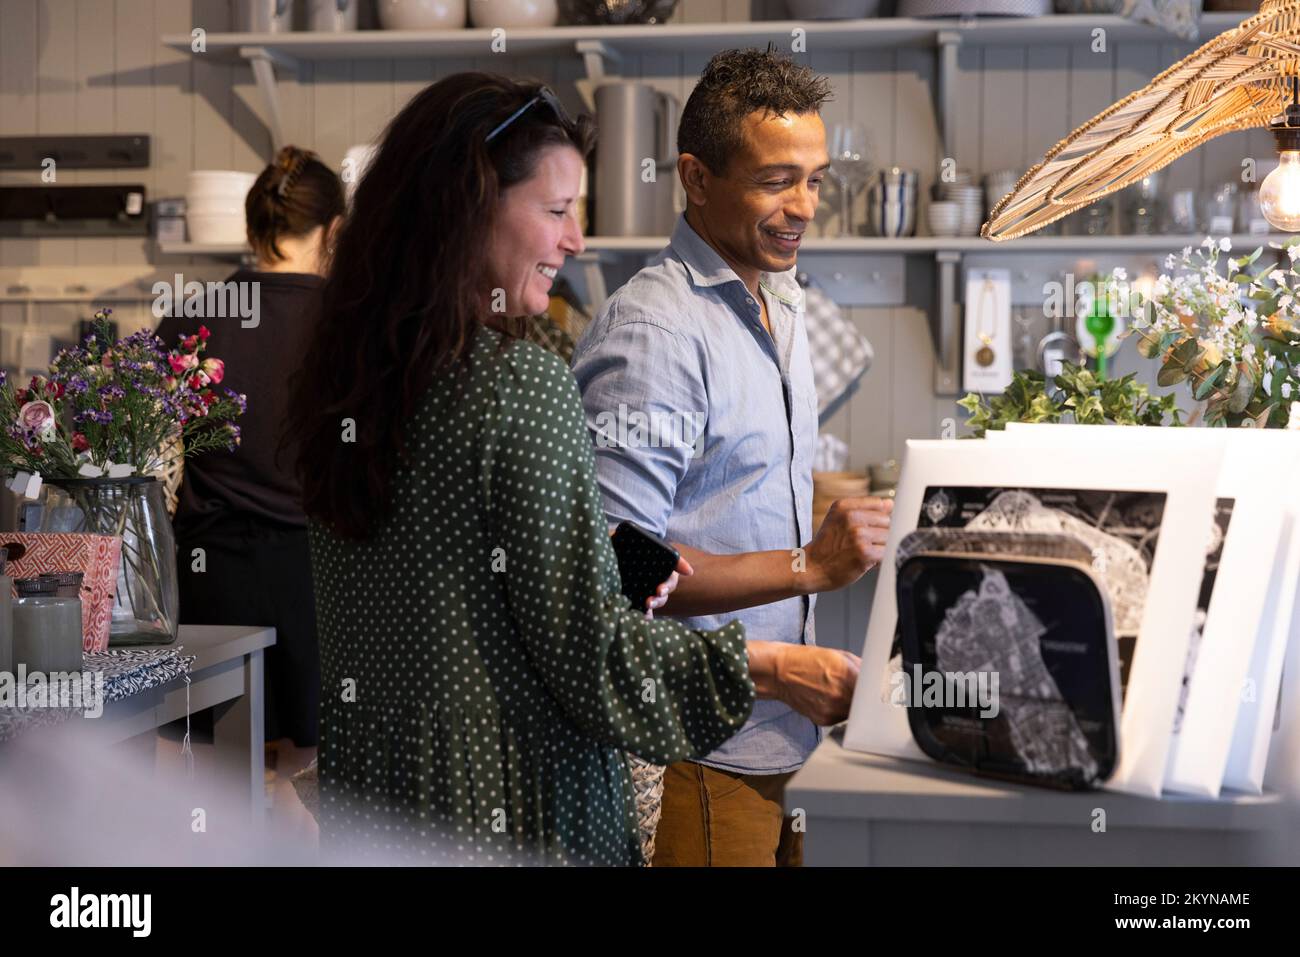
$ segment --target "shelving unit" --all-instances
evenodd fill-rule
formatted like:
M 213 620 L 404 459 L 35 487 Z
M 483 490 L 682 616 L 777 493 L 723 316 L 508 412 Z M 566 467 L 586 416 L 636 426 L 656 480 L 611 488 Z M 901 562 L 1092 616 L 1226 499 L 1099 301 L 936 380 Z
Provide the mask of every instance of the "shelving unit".
M 1090 253 L 1113 253 L 1174 252 L 1185 246 L 1198 246 L 1206 237 L 1195 235 L 1115 236 L 1030 236 L 998 244 L 978 237 L 917 237 L 895 238 L 853 237 L 812 237 L 803 242 L 801 252 L 807 254 L 871 253 L 875 254 L 916 255 L 944 252 L 965 253 L 1005 253 L 1010 255 L 1051 252 Z M 606 255 L 652 255 L 667 245 L 669 237 L 592 237 L 585 237 L 586 252 L 577 259 L 586 261 Z M 205 244 L 186 242 L 159 242 L 158 252 L 168 255 L 187 255 L 236 260 L 252 251 L 244 244 Z M 1230 237 L 1235 251 L 1297 238 L 1290 234 L 1236 234 Z
M 189 34 L 163 36 L 165 46 L 190 54 L 249 63 L 266 106 L 273 150 L 283 142 L 277 71 L 296 71 L 301 62 L 485 56 L 574 56 L 582 61 L 586 77 L 576 83 L 589 108 L 594 108 L 593 89 L 609 74 L 617 74 L 624 57 L 652 54 L 711 53 L 724 48 L 775 44 L 777 49 L 797 54 L 907 47 L 935 50 L 934 102 L 942 156 L 950 155 L 960 79 L 958 52 L 962 46 L 1091 45 L 1102 30 L 1108 42 L 1169 40 L 1169 33 L 1118 16 L 1054 15 L 1039 18 L 955 19 L 874 18 L 844 21 L 773 21 L 502 30 L 466 29 L 443 31 L 360 31 L 350 34 L 302 33 L 265 34 L 216 33 L 203 36 L 203 51 L 195 51 Z M 936 303 L 928 318 L 936 357 L 935 392 L 948 395 L 956 391 L 960 328 L 957 303 L 960 264 L 966 254 L 1090 254 L 1096 256 L 1172 251 L 1200 243 L 1202 236 L 1029 237 L 997 244 L 975 237 L 920 237 L 897 239 L 858 237 L 809 238 L 802 248 L 834 286 L 873 298 L 871 304 L 890 304 L 884 299 L 904 296 L 904 257 L 934 256 Z M 580 261 L 592 300 L 601 301 L 605 287 L 601 263 L 658 252 L 667 237 L 590 237 Z M 1203 41 L 1239 24 L 1251 13 L 1203 13 L 1200 34 Z M 192 244 L 162 244 L 160 252 L 238 258 L 243 247 L 197 247 Z M 1270 237 L 1234 237 L 1234 246 L 1266 242 Z
M 835 21 L 762 21 L 743 23 L 638 25 L 491 30 L 403 31 L 370 30 L 351 33 L 205 33 L 202 51 L 194 51 L 195 38 L 188 34 L 163 36 L 162 44 L 178 51 L 225 60 L 241 59 L 249 63 L 267 107 L 273 151 L 283 143 L 280 102 L 275 69 L 295 71 L 299 62 L 347 59 L 397 59 L 459 57 L 489 54 L 518 56 L 571 55 L 582 58 L 588 75 L 583 95 L 589 98 L 591 88 L 627 55 L 712 52 L 728 46 L 762 46 L 770 42 L 785 52 L 829 52 L 905 46 L 934 48 L 938 54 L 937 110 L 944 142 L 951 142 L 950 125 L 957 70 L 957 48 L 962 45 L 1092 44 L 1095 30 L 1104 30 L 1108 41 L 1154 40 L 1169 36 L 1157 28 L 1117 16 L 1057 15 L 1036 18 L 940 19 L 875 18 Z M 1201 37 L 1207 38 L 1239 24 L 1248 13 L 1212 13 L 1201 15 Z

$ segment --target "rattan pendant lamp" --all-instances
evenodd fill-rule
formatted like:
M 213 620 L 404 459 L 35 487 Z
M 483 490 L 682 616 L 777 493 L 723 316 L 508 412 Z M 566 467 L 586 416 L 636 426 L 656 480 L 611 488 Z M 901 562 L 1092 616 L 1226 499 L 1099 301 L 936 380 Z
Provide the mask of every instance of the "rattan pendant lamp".
M 1080 127 L 1047 152 L 992 209 L 980 235 L 995 242 L 1013 239 L 1030 233 L 1139 180 L 1214 137 L 1236 130 L 1266 126 L 1274 131 L 1283 160 L 1261 186 L 1261 205 L 1267 219 L 1280 229 L 1300 231 L 1300 0 L 1264 0 L 1260 12 L 1216 37 Z

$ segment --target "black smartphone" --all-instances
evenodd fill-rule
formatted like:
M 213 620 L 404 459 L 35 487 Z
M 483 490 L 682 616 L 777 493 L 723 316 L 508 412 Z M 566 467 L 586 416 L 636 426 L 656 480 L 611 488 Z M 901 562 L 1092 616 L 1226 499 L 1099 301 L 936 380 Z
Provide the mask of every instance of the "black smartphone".
M 679 560 L 679 553 L 669 545 L 626 520 L 618 525 L 612 538 L 612 544 L 618 561 L 622 593 L 631 600 L 634 608 L 642 612 L 646 611 L 646 602 L 655 592 L 660 584 L 668 579 L 675 570 Z

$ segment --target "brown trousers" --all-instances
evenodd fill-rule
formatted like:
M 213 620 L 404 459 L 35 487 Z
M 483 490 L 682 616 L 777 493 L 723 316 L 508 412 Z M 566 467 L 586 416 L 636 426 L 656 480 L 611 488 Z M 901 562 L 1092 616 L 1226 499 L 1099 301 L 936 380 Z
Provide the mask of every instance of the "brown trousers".
M 792 818 L 783 817 L 783 791 L 792 774 L 740 774 L 685 761 L 670 765 L 665 771 L 662 816 L 656 833 L 653 866 L 744 866 L 761 867 L 802 865 L 802 833 L 792 830 Z

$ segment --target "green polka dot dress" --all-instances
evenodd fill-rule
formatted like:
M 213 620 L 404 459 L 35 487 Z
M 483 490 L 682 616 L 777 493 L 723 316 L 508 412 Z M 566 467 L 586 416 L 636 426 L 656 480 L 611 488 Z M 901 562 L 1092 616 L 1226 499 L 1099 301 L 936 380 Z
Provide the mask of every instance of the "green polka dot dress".
M 755 699 L 739 622 L 708 633 L 668 620 L 647 621 L 620 593 L 617 567 L 594 475 L 594 458 L 575 381 L 563 362 L 537 346 L 482 329 L 475 339 L 472 367 L 457 389 L 450 377 L 436 381 L 411 424 L 411 464 L 396 473 L 392 514 L 365 543 L 348 542 L 313 522 L 309 528 L 323 677 L 319 757 L 321 847 L 326 854 L 415 863 L 532 863 L 630 865 L 642 863 L 626 750 L 661 764 L 708 753 L 743 726 Z

